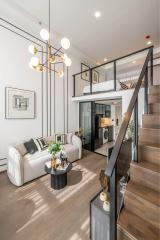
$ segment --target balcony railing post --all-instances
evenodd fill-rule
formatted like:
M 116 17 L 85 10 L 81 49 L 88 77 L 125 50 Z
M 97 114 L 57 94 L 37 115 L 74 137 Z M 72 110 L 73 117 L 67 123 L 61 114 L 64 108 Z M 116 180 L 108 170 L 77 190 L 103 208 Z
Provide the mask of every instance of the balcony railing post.
M 114 61 L 114 91 L 116 91 L 116 61 Z
M 152 87 L 153 84 L 153 47 L 151 53 L 150 66 L 150 81 Z
M 89 72 L 90 85 L 90 92 L 92 95 L 92 69 L 90 69 Z
M 138 98 L 137 98 L 134 109 L 134 161 L 138 162 Z
M 117 173 L 117 167 L 115 167 L 113 171 L 113 173 L 111 177 L 110 178 L 110 184 L 109 188 L 110 190 L 110 240 L 117 240 L 117 177 L 116 179 Z
M 77 76 L 73 75 L 73 97 L 75 97 L 75 77 Z
M 144 113 L 146 113 L 147 115 L 148 111 L 148 66 L 146 69 L 144 83 Z

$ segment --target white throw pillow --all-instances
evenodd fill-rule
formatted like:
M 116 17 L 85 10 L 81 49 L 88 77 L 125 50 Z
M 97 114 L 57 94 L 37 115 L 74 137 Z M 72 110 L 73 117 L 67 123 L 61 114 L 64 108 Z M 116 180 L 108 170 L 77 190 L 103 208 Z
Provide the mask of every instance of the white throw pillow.
M 67 136 L 67 144 L 72 144 L 72 139 L 73 133 L 68 133 Z
M 24 145 L 23 143 L 18 143 L 20 144 L 16 144 L 15 148 L 18 150 L 22 157 L 23 156 L 26 154 L 27 154 L 27 150 Z

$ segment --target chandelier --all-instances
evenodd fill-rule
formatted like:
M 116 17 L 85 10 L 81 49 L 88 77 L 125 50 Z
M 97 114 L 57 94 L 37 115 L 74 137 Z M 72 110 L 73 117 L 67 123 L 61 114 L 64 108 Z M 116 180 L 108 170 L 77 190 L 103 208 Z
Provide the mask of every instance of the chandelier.
M 47 45 L 46 52 L 43 51 L 44 54 L 46 54 L 46 57 L 45 62 L 40 62 L 40 58 L 38 56 L 39 53 L 43 53 L 42 52 L 42 51 L 33 45 L 31 45 L 28 47 L 28 51 L 35 56 L 32 56 L 29 64 L 30 68 L 31 68 L 42 73 L 46 68 L 51 75 L 51 71 L 56 72 L 60 78 L 64 76 L 64 74 L 63 70 L 58 70 L 52 69 L 52 65 L 64 63 L 67 67 L 71 66 L 72 62 L 70 58 L 65 54 L 62 51 L 62 49 L 66 50 L 69 49 L 70 45 L 70 43 L 69 39 L 65 37 L 61 39 L 61 47 L 58 49 L 57 49 L 51 45 L 51 29 L 50 24 L 51 20 L 50 7 L 50 0 L 49 1 L 49 32 L 48 30 L 43 28 L 40 32 L 40 36 L 43 41 L 45 41 L 46 45 Z

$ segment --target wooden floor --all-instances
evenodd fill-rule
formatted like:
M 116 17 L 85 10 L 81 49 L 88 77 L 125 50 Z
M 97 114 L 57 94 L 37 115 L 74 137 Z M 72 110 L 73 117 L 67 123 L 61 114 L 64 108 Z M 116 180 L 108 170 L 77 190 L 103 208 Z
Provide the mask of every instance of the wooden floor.
M 9 181 L 6 172 L 0 173 L 0 239 L 3 240 L 89 240 L 89 202 L 96 193 L 100 190 L 99 175 L 100 170 L 105 167 L 106 158 L 95 153 L 85 152 L 83 159 L 76 162 L 72 170 L 68 175 L 68 186 L 61 190 L 54 190 L 50 188 L 50 176 L 46 175 L 25 185 L 22 187 L 18 188 L 12 185 Z

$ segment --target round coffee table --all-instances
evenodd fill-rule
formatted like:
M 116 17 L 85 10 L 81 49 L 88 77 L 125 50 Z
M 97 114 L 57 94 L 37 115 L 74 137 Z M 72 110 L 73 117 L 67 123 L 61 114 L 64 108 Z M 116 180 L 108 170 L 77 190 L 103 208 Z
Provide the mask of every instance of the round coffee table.
M 45 171 L 49 174 L 51 175 L 51 187 L 56 190 L 58 190 L 64 188 L 67 184 L 67 172 L 69 172 L 72 168 L 72 164 L 71 162 L 67 162 L 69 163 L 66 169 L 64 170 L 55 170 L 50 167 L 48 167 L 45 163 Z

